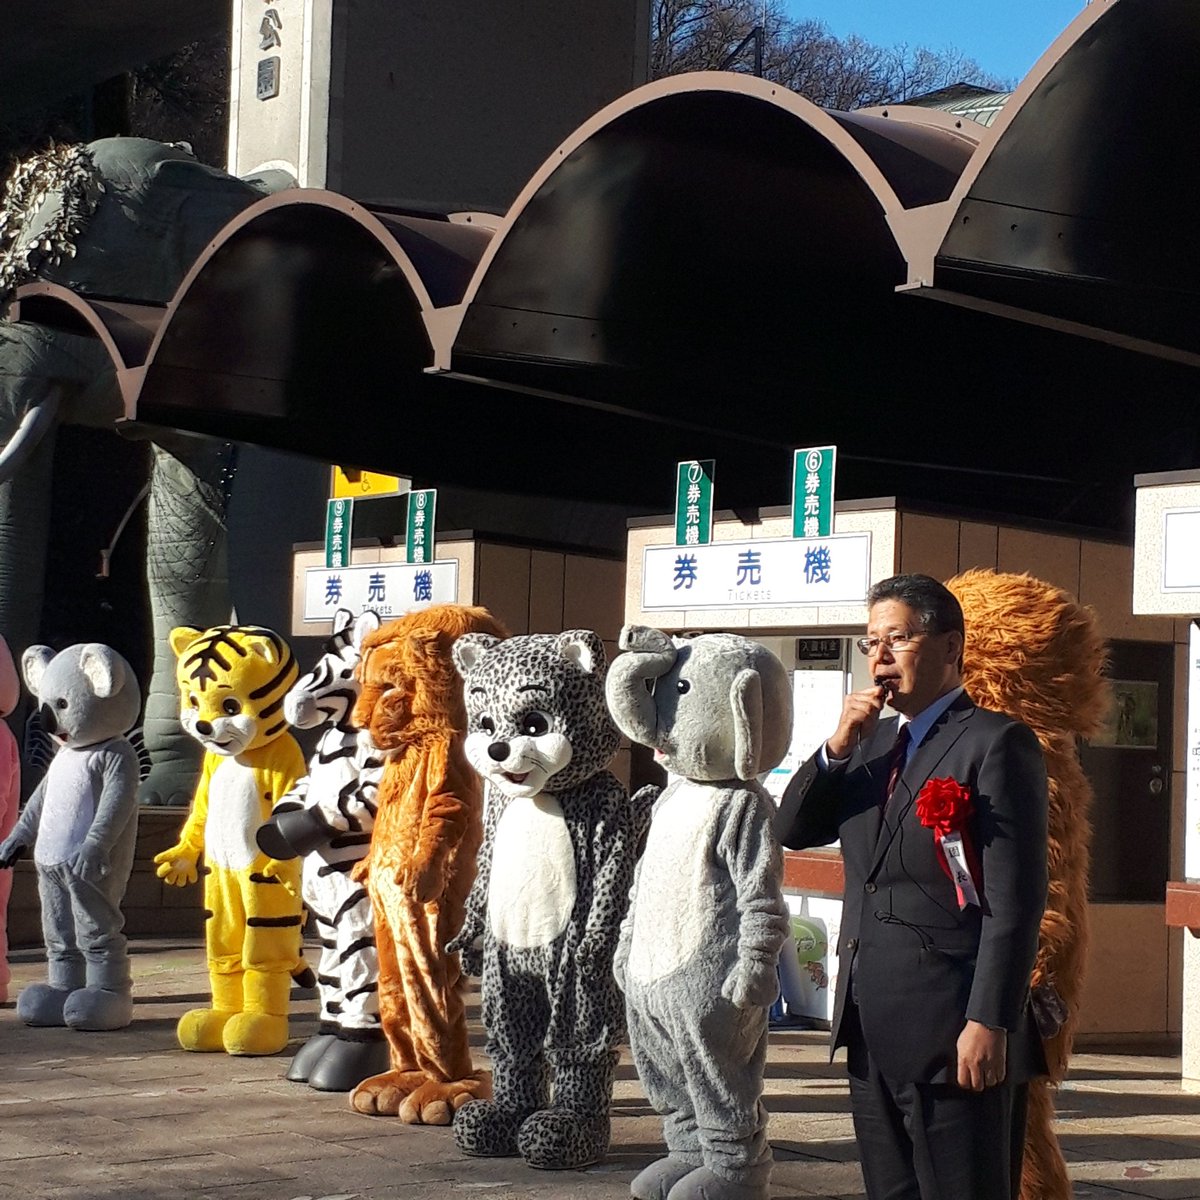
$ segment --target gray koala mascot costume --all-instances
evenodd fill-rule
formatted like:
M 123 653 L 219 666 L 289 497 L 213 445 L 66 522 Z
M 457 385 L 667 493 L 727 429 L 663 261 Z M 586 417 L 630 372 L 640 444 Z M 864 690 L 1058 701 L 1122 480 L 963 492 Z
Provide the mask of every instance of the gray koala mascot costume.
M 606 683 L 609 708 L 619 728 L 633 740 L 656 750 L 656 760 L 676 777 L 657 799 L 614 966 L 625 995 L 631 1044 L 640 1078 L 655 1109 L 663 1115 L 668 1156 L 645 1168 L 630 1184 L 633 1197 L 650 1200 L 766 1200 L 772 1163 L 761 1096 L 768 1031 L 768 1008 L 777 996 L 776 962 L 788 928 L 781 888 L 782 856 L 772 832 L 774 803 L 755 777 L 782 761 L 790 739 L 792 703 L 787 673 L 777 658 L 759 644 L 734 635 L 714 634 L 674 641 L 658 630 L 626 625 Z
M 126 659 L 106 645 L 93 643 L 73 645 L 56 655 L 49 646 L 31 646 L 22 657 L 24 679 L 38 701 L 43 727 L 58 747 L 47 773 L 32 795 L 11 835 L 0 846 L 0 867 L 10 867 L 32 846 L 37 870 L 49 982 L 25 987 L 17 999 L 17 1013 L 22 1020 L 33 1026 L 67 1026 L 81 1030 L 115 1030 L 131 1024 L 133 1013 L 131 981 L 120 907 L 133 864 L 137 828 L 139 768 L 135 750 L 124 736 L 135 723 L 141 706 L 139 686 Z
M 465 972 L 483 976 L 483 1016 L 493 1068 L 493 1099 L 470 1101 L 455 1114 L 454 1136 L 463 1153 L 482 1156 L 521 1155 L 530 1166 L 548 1169 L 577 1168 L 596 1161 L 608 1150 L 615 1047 L 625 1034 L 622 998 L 613 978 L 613 958 L 633 876 L 639 831 L 625 789 L 606 768 L 620 741 L 606 708 L 603 681 L 607 659 L 599 636 L 576 629 L 557 635 L 516 636 L 503 640 L 471 633 L 454 642 L 453 657 L 464 682 L 468 725 L 465 750 L 472 765 L 489 785 L 484 839 L 463 930 L 448 948 L 461 952 Z

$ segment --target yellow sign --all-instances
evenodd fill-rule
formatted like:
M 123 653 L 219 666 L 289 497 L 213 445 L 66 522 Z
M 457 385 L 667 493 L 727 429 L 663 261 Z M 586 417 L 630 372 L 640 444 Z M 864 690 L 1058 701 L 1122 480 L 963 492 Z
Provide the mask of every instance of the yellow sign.
M 411 481 L 403 477 L 366 471 L 355 468 L 333 466 L 332 470 L 331 487 L 331 499 L 353 499 L 357 500 L 399 496 L 410 491 Z

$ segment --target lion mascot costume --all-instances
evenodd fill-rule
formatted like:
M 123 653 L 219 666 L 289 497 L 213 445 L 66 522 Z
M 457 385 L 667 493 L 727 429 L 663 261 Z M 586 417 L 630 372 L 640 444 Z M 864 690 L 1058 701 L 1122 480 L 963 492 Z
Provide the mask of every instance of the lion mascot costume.
M 472 1067 L 458 955 L 445 949 L 462 926 L 483 834 L 482 784 L 464 756 L 466 716 L 461 683 L 450 652 L 456 640 L 469 632 L 504 638 L 508 633 L 484 608 L 435 604 L 386 624 L 364 639 L 358 672 L 363 687 L 352 719 L 385 757 L 369 851 L 353 873 L 356 879 L 365 879 L 374 909 L 379 970 L 378 991 L 381 1024 L 390 1048 L 391 1070 L 366 1078 L 351 1094 L 352 1108 L 366 1114 L 398 1115 L 404 1123 L 448 1125 L 467 1100 L 491 1097 L 490 1078 Z
M 973 569 L 947 581 L 962 607 L 967 631 L 963 670 L 965 688 L 977 703 L 1021 720 L 1035 732 L 1044 751 L 1049 784 L 1049 889 L 1032 980 L 1034 1003 L 1047 1060 L 1048 1076 L 1030 1082 L 1027 1136 L 1020 1200 L 1068 1200 L 1073 1192 L 1054 1128 L 1053 1090 L 1065 1078 L 1078 1019 L 1088 941 L 1088 891 L 1091 789 L 1079 762 L 1075 739 L 1095 734 L 1103 724 L 1109 706 L 1109 689 L 1103 676 L 1106 645 L 1093 610 L 1078 604 L 1067 592 L 1029 576 Z

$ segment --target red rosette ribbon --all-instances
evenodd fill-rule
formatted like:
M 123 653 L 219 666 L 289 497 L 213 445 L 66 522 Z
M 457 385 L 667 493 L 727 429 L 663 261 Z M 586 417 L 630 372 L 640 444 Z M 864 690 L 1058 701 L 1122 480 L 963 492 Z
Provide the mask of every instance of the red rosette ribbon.
M 947 876 L 954 882 L 960 909 L 971 903 L 981 907 L 980 892 L 981 874 L 967 827 L 974 810 L 970 788 L 950 777 L 929 779 L 921 789 L 916 799 L 917 814 L 922 824 L 933 831 L 937 844 L 939 861 Z

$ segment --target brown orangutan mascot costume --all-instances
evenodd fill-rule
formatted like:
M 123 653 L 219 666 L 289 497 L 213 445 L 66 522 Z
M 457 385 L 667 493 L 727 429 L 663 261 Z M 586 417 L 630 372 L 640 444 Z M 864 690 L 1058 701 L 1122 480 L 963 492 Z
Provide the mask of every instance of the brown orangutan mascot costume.
M 386 756 L 369 852 L 355 870 L 355 877 L 366 880 L 374 909 L 379 963 L 380 1019 L 390 1046 L 392 1069 L 362 1081 L 350 1096 L 352 1106 L 362 1113 L 396 1115 L 407 1123 L 449 1125 L 456 1110 L 470 1099 L 491 1097 L 489 1075 L 472 1070 L 458 956 L 444 950 L 463 924 L 466 900 L 475 877 L 477 852 L 482 840 L 482 784 L 462 752 L 466 721 L 461 682 L 449 653 L 456 638 L 471 632 L 505 638 L 508 632 L 483 608 L 436 604 L 383 626 L 365 638 L 358 672 L 363 685 L 352 719 Z
M 1020 1200 L 1069 1200 L 1073 1192 L 1054 1128 L 1053 1091 L 1066 1074 L 1078 1017 L 1088 939 L 1088 890 L 1091 789 L 1079 763 L 1075 739 L 1099 731 L 1110 704 L 1108 686 L 1102 676 L 1106 650 L 1094 613 L 1061 589 L 1028 576 L 973 569 L 947 582 L 964 611 L 966 630 L 963 677 L 968 694 L 981 705 L 1021 720 L 1036 733 L 1045 755 L 1049 783 L 1049 890 L 1032 981 L 1040 1026 L 1043 1016 L 1062 1019 L 1058 1031 L 1044 1040 L 1049 1076 L 1030 1083 L 1027 1139 Z

